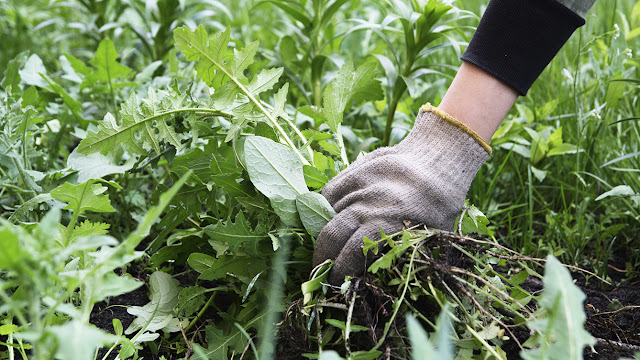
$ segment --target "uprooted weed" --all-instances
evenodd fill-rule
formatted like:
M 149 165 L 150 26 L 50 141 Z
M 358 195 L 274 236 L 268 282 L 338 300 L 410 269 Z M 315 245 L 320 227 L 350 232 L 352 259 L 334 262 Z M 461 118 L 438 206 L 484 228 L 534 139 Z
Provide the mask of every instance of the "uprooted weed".
M 300 299 L 289 306 L 280 325 L 278 359 L 299 359 L 303 354 L 332 349 L 345 356 L 363 358 L 408 359 L 410 346 L 405 329 L 405 313 L 414 313 L 428 330 L 435 330 L 435 319 L 447 303 L 451 306 L 451 317 L 455 324 L 455 342 L 460 358 L 490 354 L 503 359 L 506 351 L 517 356 L 530 333 L 525 325 L 526 321 L 536 317 L 536 301 L 532 294 L 520 286 L 529 278 L 542 277 L 534 269 L 541 266 L 545 260 L 523 256 L 488 239 L 466 236 L 458 233 L 424 230 L 408 231 L 396 236 L 383 237 L 379 242 L 365 245 L 365 249 L 373 251 L 382 244 L 386 248 L 383 255 L 370 265 L 365 276 L 352 279 L 340 288 L 324 284 L 324 291 L 306 304 Z

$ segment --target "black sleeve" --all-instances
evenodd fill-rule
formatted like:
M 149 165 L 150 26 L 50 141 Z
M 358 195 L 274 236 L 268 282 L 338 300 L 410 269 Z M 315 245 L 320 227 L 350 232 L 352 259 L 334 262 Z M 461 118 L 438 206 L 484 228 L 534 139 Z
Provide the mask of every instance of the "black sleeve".
M 554 0 L 491 0 L 467 49 L 460 59 L 475 65 L 500 79 L 517 90 L 521 95 L 525 96 L 533 83 L 576 29 L 585 23 L 584 19 L 563 5 Z

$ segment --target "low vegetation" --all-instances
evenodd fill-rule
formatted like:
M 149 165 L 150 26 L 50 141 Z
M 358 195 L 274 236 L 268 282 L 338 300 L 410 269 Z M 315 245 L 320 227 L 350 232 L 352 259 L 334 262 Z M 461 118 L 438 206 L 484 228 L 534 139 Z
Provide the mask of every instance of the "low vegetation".
M 2 28 L 0 136 L 0 359 L 377 359 L 569 359 L 630 357 L 640 349 L 637 277 L 640 266 L 640 149 L 640 62 L 640 4 L 630 0 L 600 1 L 525 98 L 520 99 L 492 140 L 494 154 L 475 179 L 455 229 L 437 230 L 414 224 L 399 234 L 384 234 L 379 242 L 365 240 L 363 251 L 378 255 L 365 274 L 334 288 L 325 281 L 332 262 L 310 267 L 316 235 L 336 213 L 320 193 L 326 183 L 358 157 L 380 146 L 393 145 L 406 135 L 421 104 L 440 101 L 486 3 L 476 0 L 446 1 L 247 0 L 67 1 L 1 1 Z M 593 332 L 604 325 L 613 332 Z

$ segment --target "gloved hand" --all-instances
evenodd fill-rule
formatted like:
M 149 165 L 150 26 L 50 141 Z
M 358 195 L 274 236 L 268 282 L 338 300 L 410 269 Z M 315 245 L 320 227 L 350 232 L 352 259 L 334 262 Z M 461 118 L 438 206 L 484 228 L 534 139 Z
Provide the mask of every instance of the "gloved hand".
M 329 258 L 336 260 L 328 280 L 336 286 L 344 281 L 345 275 L 357 276 L 363 273 L 373 259 L 365 259 L 362 248 L 364 235 L 374 241 L 379 241 L 381 228 L 387 235 L 402 230 L 404 221 L 408 220 L 414 225 L 420 224 L 441 229 L 451 230 L 457 215 L 463 205 L 469 187 L 478 170 L 491 154 L 491 147 L 465 125 L 437 108 L 427 104 L 422 107 L 410 134 L 396 146 L 378 149 L 358 160 L 329 182 L 323 190 L 323 194 L 338 214 L 323 228 L 317 240 L 313 258 L 314 266 Z

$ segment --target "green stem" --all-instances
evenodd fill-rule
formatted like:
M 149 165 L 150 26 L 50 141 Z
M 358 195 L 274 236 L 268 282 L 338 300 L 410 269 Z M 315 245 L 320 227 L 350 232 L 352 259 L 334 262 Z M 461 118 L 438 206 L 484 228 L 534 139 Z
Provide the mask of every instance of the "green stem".
M 213 291 L 213 293 L 205 304 L 198 313 L 194 319 L 190 322 L 188 326 L 184 329 L 185 333 L 193 327 L 200 319 L 211 304 L 216 295 L 218 290 L 225 289 L 227 288 L 225 287 L 218 287 L 211 289 L 208 291 Z
M 341 157 L 343 162 L 345 166 L 349 166 L 349 161 L 346 152 L 341 129 L 341 124 L 338 124 L 337 130 L 336 132 L 336 136 L 341 153 Z
M 406 89 L 406 85 L 403 79 L 397 79 L 396 84 L 394 88 L 392 99 L 389 105 L 385 130 L 382 146 L 388 146 L 390 142 L 390 137 L 392 129 L 392 125 L 394 120 L 396 110 L 401 97 Z
M 304 135 L 294 123 L 286 116 L 282 116 L 281 118 L 291 127 L 299 138 L 302 143 L 305 144 L 307 143 L 307 139 Z M 307 151 L 310 157 L 310 160 L 312 164 L 313 162 L 313 150 L 309 147 L 307 147 Z M 267 104 L 265 104 L 265 106 L 270 106 Z
M 419 246 L 415 244 L 413 246 L 413 252 L 411 256 L 407 272 L 407 274 L 404 286 L 402 293 L 400 297 L 394 304 L 394 310 L 392 315 L 387 323 L 386 323 L 383 334 L 376 346 L 371 350 L 376 350 L 382 345 L 386 338 L 389 330 L 405 297 L 410 282 L 414 259 Z

